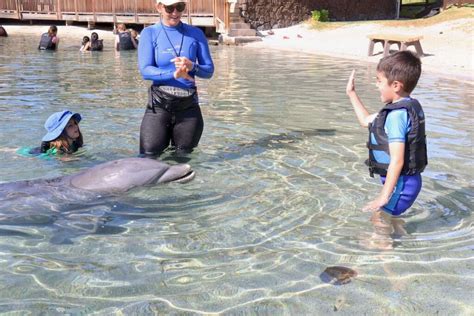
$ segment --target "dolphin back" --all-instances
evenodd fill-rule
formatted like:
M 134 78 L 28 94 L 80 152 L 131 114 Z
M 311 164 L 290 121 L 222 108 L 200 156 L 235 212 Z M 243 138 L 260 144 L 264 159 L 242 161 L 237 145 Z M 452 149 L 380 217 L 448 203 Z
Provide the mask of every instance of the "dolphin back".
M 81 189 L 99 192 L 124 192 L 135 187 L 154 183 L 171 167 L 167 164 L 156 160 L 145 158 L 126 158 L 100 164 L 77 174 L 70 176 L 70 182 L 72 186 Z

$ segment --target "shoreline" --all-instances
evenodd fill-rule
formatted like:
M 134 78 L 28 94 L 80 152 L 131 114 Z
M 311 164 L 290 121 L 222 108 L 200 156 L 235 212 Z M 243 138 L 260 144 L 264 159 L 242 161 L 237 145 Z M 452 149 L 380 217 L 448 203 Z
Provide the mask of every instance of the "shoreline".
M 381 44 L 375 44 L 374 56 L 367 56 L 369 41 L 367 35 L 375 33 L 404 34 L 418 34 L 423 36 L 421 44 L 426 55 L 421 57 L 423 72 L 436 73 L 447 78 L 464 82 L 470 84 L 474 84 L 474 59 L 473 38 L 474 18 L 464 18 L 445 21 L 427 26 L 387 26 L 378 21 L 349 22 L 344 25 L 331 28 L 316 29 L 306 22 L 290 27 L 260 32 L 263 37 L 261 42 L 245 43 L 244 47 L 255 49 L 266 49 L 302 53 L 365 62 L 375 64 L 383 57 Z M 100 39 L 103 39 L 107 46 L 113 47 L 115 38 L 112 30 L 100 29 L 88 30 L 86 26 L 69 26 L 59 25 L 58 30 L 58 35 L 65 47 L 76 46 L 80 47 L 83 35 L 89 35 L 93 32 L 97 32 Z M 28 25 L 11 23 L 3 25 L 10 37 L 17 35 L 32 35 L 40 37 L 42 33 L 47 32 L 49 25 Z M 413 51 L 413 46 L 408 48 Z

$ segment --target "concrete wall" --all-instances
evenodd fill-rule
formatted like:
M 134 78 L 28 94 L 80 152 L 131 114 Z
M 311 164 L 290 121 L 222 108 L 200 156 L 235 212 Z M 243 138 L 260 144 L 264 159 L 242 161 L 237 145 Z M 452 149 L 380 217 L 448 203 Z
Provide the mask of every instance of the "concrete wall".
M 311 17 L 311 11 L 325 9 L 329 10 L 330 19 L 339 21 L 360 20 L 389 19 L 393 19 L 397 17 L 397 4 L 399 0 L 239 0 L 241 13 L 247 23 L 257 30 L 265 30 L 275 28 L 287 27 L 301 22 Z

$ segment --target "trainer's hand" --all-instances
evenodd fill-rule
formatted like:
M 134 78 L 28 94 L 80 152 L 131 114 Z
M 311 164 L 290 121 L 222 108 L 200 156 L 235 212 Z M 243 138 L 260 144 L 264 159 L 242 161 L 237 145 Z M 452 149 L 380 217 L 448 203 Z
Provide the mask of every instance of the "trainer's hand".
M 193 62 L 186 57 L 177 57 L 170 60 L 172 62 L 175 64 L 176 69 L 182 68 L 183 66 L 186 67 L 188 72 L 191 71 L 194 65 Z
M 351 74 L 348 81 L 346 88 L 346 94 L 349 95 L 355 92 L 355 78 L 354 80 L 355 74 L 355 70 L 352 70 Z
M 178 67 L 174 73 L 174 79 L 183 78 L 190 81 L 196 81 L 188 74 L 188 70 L 187 67 L 183 65 L 179 69 Z

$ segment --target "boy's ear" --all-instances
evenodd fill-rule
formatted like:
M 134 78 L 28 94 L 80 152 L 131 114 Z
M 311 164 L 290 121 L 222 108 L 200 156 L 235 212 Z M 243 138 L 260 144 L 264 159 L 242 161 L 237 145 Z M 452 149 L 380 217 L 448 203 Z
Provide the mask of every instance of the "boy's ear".
M 395 91 L 396 92 L 398 92 L 403 91 L 404 87 L 404 84 L 402 82 L 398 81 L 394 80 L 396 81 L 393 81 L 391 85 Z

